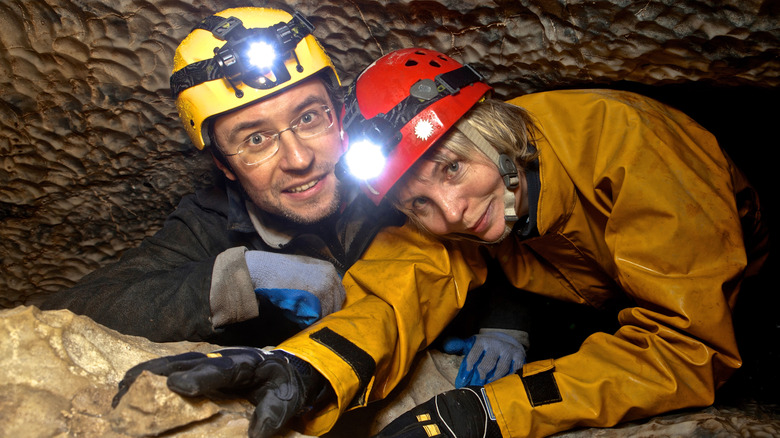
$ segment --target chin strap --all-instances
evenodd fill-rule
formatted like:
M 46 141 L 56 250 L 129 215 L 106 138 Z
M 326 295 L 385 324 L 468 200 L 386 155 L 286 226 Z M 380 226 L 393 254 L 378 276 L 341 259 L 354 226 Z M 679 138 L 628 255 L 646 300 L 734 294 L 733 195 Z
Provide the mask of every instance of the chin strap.
M 513 190 L 518 187 L 520 182 L 517 167 L 512 159 L 507 154 L 499 154 L 497 150 L 473 127 L 463 118 L 454 126 L 459 130 L 471 141 L 476 145 L 478 149 L 497 165 L 500 174 L 503 179 L 505 185 L 504 198 L 504 214 L 507 227 L 511 232 L 512 225 L 519 220 L 518 219 L 515 207 L 515 194 Z

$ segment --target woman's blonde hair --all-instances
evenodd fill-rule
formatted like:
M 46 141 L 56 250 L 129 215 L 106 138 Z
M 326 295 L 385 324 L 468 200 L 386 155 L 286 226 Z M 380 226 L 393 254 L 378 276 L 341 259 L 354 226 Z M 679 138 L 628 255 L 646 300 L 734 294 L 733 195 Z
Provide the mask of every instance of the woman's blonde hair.
M 461 118 L 474 127 L 500 154 L 505 154 L 512 158 L 520 171 L 520 177 L 523 178 L 523 172 L 538 155 L 536 144 L 540 132 L 530 113 L 523 108 L 495 99 L 488 98 L 476 104 Z M 483 152 L 458 129 L 454 127 L 446 134 L 417 161 L 394 186 L 387 196 L 394 207 L 405 213 L 419 228 L 424 229 L 414 215 L 401 206 L 398 200 L 398 189 L 403 185 L 405 180 L 416 173 L 418 167 L 425 161 L 441 162 L 445 160 L 441 153 L 442 149 L 450 151 L 461 159 L 472 159 Z
M 537 157 L 536 140 L 539 133 L 532 117 L 525 109 L 496 99 L 487 99 L 478 103 L 468 112 L 464 115 L 463 119 L 472 126 L 501 154 L 505 154 L 512 158 L 519 169 L 524 169 Z M 455 127 L 439 141 L 438 146 L 449 150 L 461 157 L 468 158 L 478 150 L 475 144 Z

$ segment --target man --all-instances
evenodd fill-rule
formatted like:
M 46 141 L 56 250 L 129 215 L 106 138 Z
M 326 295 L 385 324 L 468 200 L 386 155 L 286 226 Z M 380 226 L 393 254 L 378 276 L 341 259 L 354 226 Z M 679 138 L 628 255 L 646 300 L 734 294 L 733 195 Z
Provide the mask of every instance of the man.
M 261 346 L 277 344 L 318 318 L 341 308 L 345 295 L 339 278 L 358 257 L 378 229 L 401 218 L 393 213 L 375 211 L 364 198 L 341 186 L 334 175 L 334 164 L 342 152 L 339 80 L 332 62 L 312 34 L 313 26 L 301 15 L 279 10 L 249 7 L 225 10 L 202 21 L 177 48 L 171 84 L 179 114 L 190 139 L 199 150 L 207 147 L 227 181 L 213 189 L 185 197 L 160 231 L 126 253 L 118 263 L 91 273 L 72 289 L 56 294 L 43 304 L 42 309 L 68 308 L 116 330 L 160 342 L 186 340 Z M 276 53 L 260 53 L 261 61 L 273 61 L 267 65 L 253 65 L 252 50 L 270 50 Z M 250 47 L 255 41 L 266 46 Z

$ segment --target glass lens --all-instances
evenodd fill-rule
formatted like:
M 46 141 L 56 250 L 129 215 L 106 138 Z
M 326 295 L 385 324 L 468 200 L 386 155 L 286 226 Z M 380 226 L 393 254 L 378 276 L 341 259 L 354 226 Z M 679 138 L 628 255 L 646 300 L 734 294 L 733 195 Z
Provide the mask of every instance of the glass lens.
M 322 105 L 307 110 L 299 117 L 293 120 L 289 128 L 278 132 L 263 132 L 255 133 L 238 147 L 237 153 L 244 163 L 248 165 L 258 164 L 274 156 L 279 149 L 279 145 L 278 138 L 283 131 L 290 130 L 299 138 L 310 138 L 324 132 L 333 125 L 333 117 L 329 107 Z
M 256 164 L 266 160 L 274 155 L 278 149 L 277 134 L 273 133 L 255 133 L 241 145 L 238 150 L 239 157 L 248 165 Z
M 301 138 L 308 138 L 314 136 L 323 132 L 332 126 L 333 122 L 330 109 L 325 105 L 319 107 L 313 108 L 307 111 L 297 119 L 296 123 L 292 124 L 293 131 Z

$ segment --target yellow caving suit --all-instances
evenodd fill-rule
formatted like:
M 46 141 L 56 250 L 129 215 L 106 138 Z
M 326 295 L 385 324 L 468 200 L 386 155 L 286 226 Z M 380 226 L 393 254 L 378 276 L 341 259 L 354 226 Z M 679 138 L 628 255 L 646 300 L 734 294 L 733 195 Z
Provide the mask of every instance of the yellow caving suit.
M 503 437 L 544 436 L 575 427 L 604 427 L 681 408 L 712 404 L 715 390 L 741 365 L 730 316 L 748 261 L 745 246 L 759 225 L 757 198 L 742 175 L 724 155 L 713 136 L 683 114 L 650 99 L 631 93 L 606 90 L 551 91 L 520 97 L 510 102 L 527 109 L 540 125 L 538 188 L 531 210 L 540 236 L 523 239 L 515 235 L 488 249 L 517 288 L 556 298 L 597 306 L 616 294 L 625 294 L 633 304 L 619 313 L 620 329 L 615 333 L 596 333 L 589 337 L 575 354 L 526 364 L 521 371 L 485 386 Z M 348 297 L 344 308 L 279 346 L 309 361 L 331 382 L 337 400 L 307 415 L 300 427 L 305 433 L 318 434 L 328 431 L 342 411 L 387 396 L 408 370 L 415 353 L 430 344 L 462 305 L 467 291 L 484 282 L 487 268 L 477 248 L 464 243 L 436 241 L 408 225 L 383 231 L 343 279 Z M 743 237 L 741 218 L 750 234 Z

